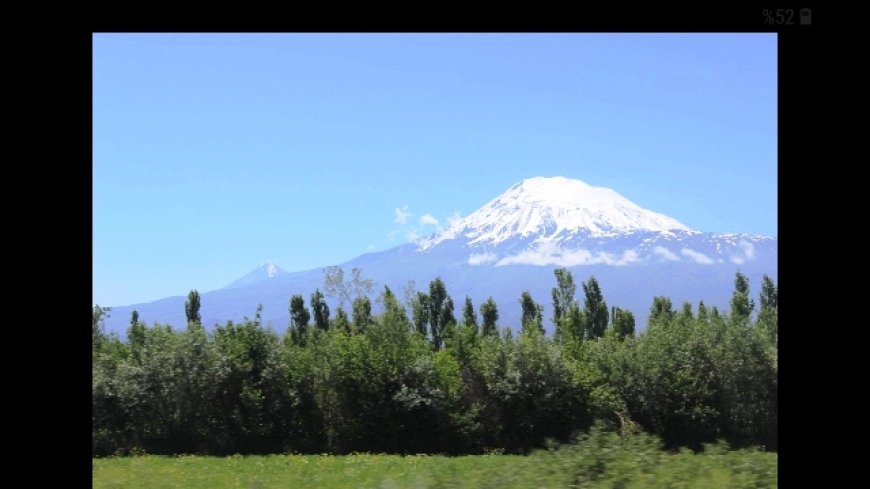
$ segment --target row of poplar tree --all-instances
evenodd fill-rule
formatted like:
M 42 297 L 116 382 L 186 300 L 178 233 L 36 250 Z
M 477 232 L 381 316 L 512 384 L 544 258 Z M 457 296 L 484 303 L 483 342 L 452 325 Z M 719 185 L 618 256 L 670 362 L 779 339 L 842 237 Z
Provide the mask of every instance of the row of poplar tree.
M 667 297 L 654 297 L 646 330 L 636 336 L 634 315 L 617 307 L 608 308 L 595 277 L 582 283 L 582 306 L 570 270 L 557 268 L 552 296 L 554 335 L 546 336 L 543 326 L 544 308 L 526 292 L 521 295 L 522 327 L 517 333 L 498 326 L 498 309 L 491 297 L 481 305 L 479 319 L 470 298 L 465 299 L 461 319 L 454 317 L 454 303 L 442 280 L 434 279 L 426 293 L 406 288 L 404 303 L 386 286 L 378 297 L 383 313 L 374 316 L 369 295 L 373 284 L 354 269 L 352 280 L 345 281 L 342 269 L 327 269 L 324 291 L 340 300 L 333 315 L 320 289 L 311 294 L 310 311 L 300 294 L 290 298 L 291 325 L 283 335 L 261 325 L 259 306 L 253 319 L 226 323 L 208 331 L 201 325 L 199 293 L 192 290 L 185 305 L 189 325 L 181 331 L 160 323 L 147 327 L 134 310 L 125 342 L 103 331 L 108 310 L 95 306 L 93 316 L 93 450 L 95 456 L 135 452 L 212 454 L 301 452 L 480 453 L 490 451 L 525 452 L 543 445 L 548 438 L 566 442 L 598 419 L 621 431 L 645 430 L 661 437 L 668 446 L 698 448 L 704 443 L 723 439 L 734 446 L 758 445 L 775 451 L 777 435 L 777 289 L 771 278 L 764 276 L 757 311 L 745 275 L 737 273 L 729 311 L 686 303 L 676 310 Z

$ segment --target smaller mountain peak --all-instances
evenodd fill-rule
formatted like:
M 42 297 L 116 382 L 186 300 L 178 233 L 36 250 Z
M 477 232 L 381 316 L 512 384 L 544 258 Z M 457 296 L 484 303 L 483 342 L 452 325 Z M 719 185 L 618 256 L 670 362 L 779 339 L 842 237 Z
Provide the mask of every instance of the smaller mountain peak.
M 265 261 L 263 265 L 259 268 L 266 273 L 269 278 L 271 278 L 283 272 L 279 265 L 274 260 L 270 259 Z

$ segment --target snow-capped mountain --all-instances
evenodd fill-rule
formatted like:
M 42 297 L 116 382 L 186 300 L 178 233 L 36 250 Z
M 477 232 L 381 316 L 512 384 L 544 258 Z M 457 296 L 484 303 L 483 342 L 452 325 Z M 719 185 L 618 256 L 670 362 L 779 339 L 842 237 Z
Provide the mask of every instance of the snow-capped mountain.
M 237 288 L 261 282 L 265 280 L 271 279 L 283 274 L 287 273 L 279 267 L 277 263 L 272 260 L 268 260 L 259 267 L 253 270 L 239 279 L 226 286 L 225 288 Z
M 591 186 L 580 180 L 557 177 L 534 177 L 519 182 L 472 214 L 429 239 L 421 242 L 421 249 L 428 249 L 446 240 L 466 237 L 471 245 L 497 244 L 513 238 L 523 238 L 531 236 L 544 240 L 558 240 L 580 235 L 584 237 L 609 237 L 638 232 L 650 232 L 667 233 L 675 231 L 692 233 L 690 229 L 675 219 L 640 207 L 609 188 Z
M 500 325 L 518 329 L 521 312 L 518 299 L 523 291 L 529 290 L 536 301 L 544 305 L 546 318 L 551 315 L 550 290 L 555 284 L 553 268 L 568 267 L 578 284 L 594 275 L 601 286 L 607 304 L 631 310 L 636 316 L 639 329 L 644 329 L 653 296 L 668 295 L 676 307 L 684 301 L 727 309 L 738 269 L 748 276 L 755 295 L 765 274 L 777 279 L 777 237 L 742 234 L 720 234 L 693 230 L 672 218 L 640 207 L 613 190 L 562 177 L 524 179 L 452 226 L 424 239 L 380 252 L 364 254 L 341 265 L 344 269 L 361 268 L 364 277 L 373 279 L 377 286 L 372 295 L 378 295 L 385 285 L 400 295 L 412 280 L 417 290 L 428 290 L 429 282 L 440 275 L 456 304 L 462 305 L 467 294 L 477 307 L 491 295 L 499 306 Z M 258 302 L 264 305 L 262 320 L 282 332 L 289 322 L 288 305 L 291 295 L 300 294 L 308 301 L 314 289 L 323 289 L 323 269 L 287 273 L 271 260 L 222 289 L 201 293 L 203 323 L 208 326 L 253 315 Z M 106 328 L 124 335 L 132 309 L 137 309 L 143 321 L 169 323 L 177 327 L 185 325 L 184 304 L 186 289 L 177 296 L 150 303 L 114 308 Z M 544 321 L 548 330 L 553 329 L 550 321 Z

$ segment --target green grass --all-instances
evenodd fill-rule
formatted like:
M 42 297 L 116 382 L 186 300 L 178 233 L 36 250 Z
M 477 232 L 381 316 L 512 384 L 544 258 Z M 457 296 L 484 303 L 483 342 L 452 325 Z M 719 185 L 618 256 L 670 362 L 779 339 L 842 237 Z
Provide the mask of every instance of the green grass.
M 645 441 L 627 443 L 601 437 L 583 444 L 567 446 L 559 450 L 538 452 L 529 456 L 489 455 L 452 457 L 355 454 L 343 456 L 321 455 L 286 455 L 211 457 L 199 456 L 146 456 L 93 459 L 93 487 L 98 488 L 299 488 L 390 488 L 455 488 L 534 489 L 578 487 L 585 488 L 736 488 L 777 487 L 777 454 L 746 450 L 728 451 L 718 447 L 701 454 L 688 452 L 668 453 Z

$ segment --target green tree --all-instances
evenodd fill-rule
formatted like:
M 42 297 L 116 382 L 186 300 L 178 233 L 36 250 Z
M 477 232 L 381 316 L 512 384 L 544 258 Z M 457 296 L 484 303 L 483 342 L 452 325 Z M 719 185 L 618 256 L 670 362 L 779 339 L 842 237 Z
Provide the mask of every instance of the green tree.
M 110 316 L 111 308 L 107 307 L 103 308 L 96 304 L 93 309 L 92 314 L 92 326 L 93 348 L 96 349 L 100 347 L 105 341 L 107 337 L 105 333 L 105 320 Z
M 635 319 L 631 311 L 622 309 L 618 307 L 613 307 L 613 327 L 620 339 L 624 339 L 627 336 L 634 336 L 635 332 Z
M 361 296 L 353 300 L 353 323 L 355 331 L 360 334 L 365 333 L 372 321 L 372 316 L 371 311 L 372 307 L 370 299 L 366 296 Z
M 454 313 L 455 307 L 452 298 L 448 295 L 444 303 L 443 309 L 440 315 L 440 319 L 442 323 L 442 336 L 445 340 L 453 337 L 456 331 L 457 321 Z
M 700 323 L 705 324 L 709 323 L 709 314 L 706 306 L 703 300 L 701 300 L 698 307 L 698 319 Z
M 735 287 L 730 304 L 731 308 L 731 318 L 744 324 L 748 323 L 751 314 L 754 307 L 754 301 L 749 298 L 749 283 L 748 279 L 745 275 L 738 271 L 735 277 Z
M 384 311 L 381 317 L 384 324 L 389 324 L 394 325 L 396 334 L 406 334 L 409 329 L 409 324 L 406 311 L 398 299 L 388 286 L 385 286 L 380 299 L 384 307 Z
M 310 312 L 306 309 L 302 295 L 296 294 L 291 297 L 289 311 L 291 323 L 289 331 L 293 340 L 296 344 L 303 345 L 307 342 L 308 331 L 308 326 L 310 318 Z
M 429 297 L 430 301 L 429 314 L 432 346 L 435 351 L 440 350 L 443 344 L 444 327 L 448 324 L 453 317 L 453 302 L 446 290 L 446 288 L 439 276 L 430 283 Z
M 416 292 L 414 297 L 411 300 L 412 315 L 415 329 L 418 334 L 424 337 L 428 336 L 428 331 L 430 320 L 430 307 L 431 307 L 429 295 L 424 292 Z
M 189 323 L 201 324 L 200 305 L 200 295 L 196 289 L 194 289 L 189 292 L 188 299 L 185 303 L 185 312 L 188 324 Z
M 582 283 L 585 296 L 584 303 L 584 314 L 586 325 L 587 338 L 591 339 L 603 337 L 609 322 L 609 312 L 598 283 L 594 277 L 590 277 L 588 281 Z
M 131 314 L 131 321 L 130 326 L 128 329 L 127 336 L 131 351 L 136 361 L 139 361 L 145 344 L 146 328 L 144 323 L 139 321 L 139 311 L 133 310 Z
M 668 321 L 673 317 L 674 313 L 672 307 L 672 303 L 669 297 L 663 296 L 657 296 L 653 298 L 653 303 L 650 310 L 649 322 L 651 323 L 656 320 Z
M 776 286 L 773 281 L 768 275 L 764 275 L 762 282 L 762 289 L 760 293 L 759 302 L 760 306 L 759 313 L 758 322 L 760 326 L 767 334 L 769 340 L 776 344 L 777 337 L 778 307 L 778 294 Z
M 692 306 L 690 302 L 684 301 L 682 305 L 681 316 L 684 320 L 692 320 L 694 317 L 692 310 Z
M 318 288 L 316 290 L 311 297 L 311 307 L 313 311 L 314 320 L 316 327 L 322 330 L 329 330 L 329 319 L 330 311 L 323 294 Z
M 352 333 L 351 324 L 347 314 L 342 306 L 337 306 L 335 317 L 332 321 L 332 328 L 344 332 L 346 335 L 350 335 Z
M 762 288 L 759 300 L 761 310 L 768 309 L 776 310 L 778 306 L 778 295 L 777 288 L 772 279 L 766 274 L 764 274 L 762 282 Z
M 497 306 L 493 298 L 489 296 L 488 300 L 481 305 L 482 327 L 482 335 L 487 336 L 497 336 L 498 334 L 497 322 L 499 317 Z
M 473 304 L 471 298 L 468 296 L 466 296 L 463 311 L 463 321 L 466 326 L 472 326 L 475 336 L 478 332 L 478 325 L 477 316 L 474 310 Z
M 522 310 L 522 316 L 521 320 L 522 324 L 522 328 L 525 333 L 534 329 L 538 331 L 543 335 L 544 334 L 543 321 L 543 306 L 535 302 L 528 291 L 524 291 L 519 300 Z
M 553 315 L 553 322 L 557 329 L 560 323 L 561 318 L 567 314 L 573 306 L 577 306 L 577 302 L 575 298 L 576 288 L 571 272 L 565 268 L 554 269 L 554 273 L 557 281 L 557 286 L 552 289 L 553 306 L 554 310 Z

